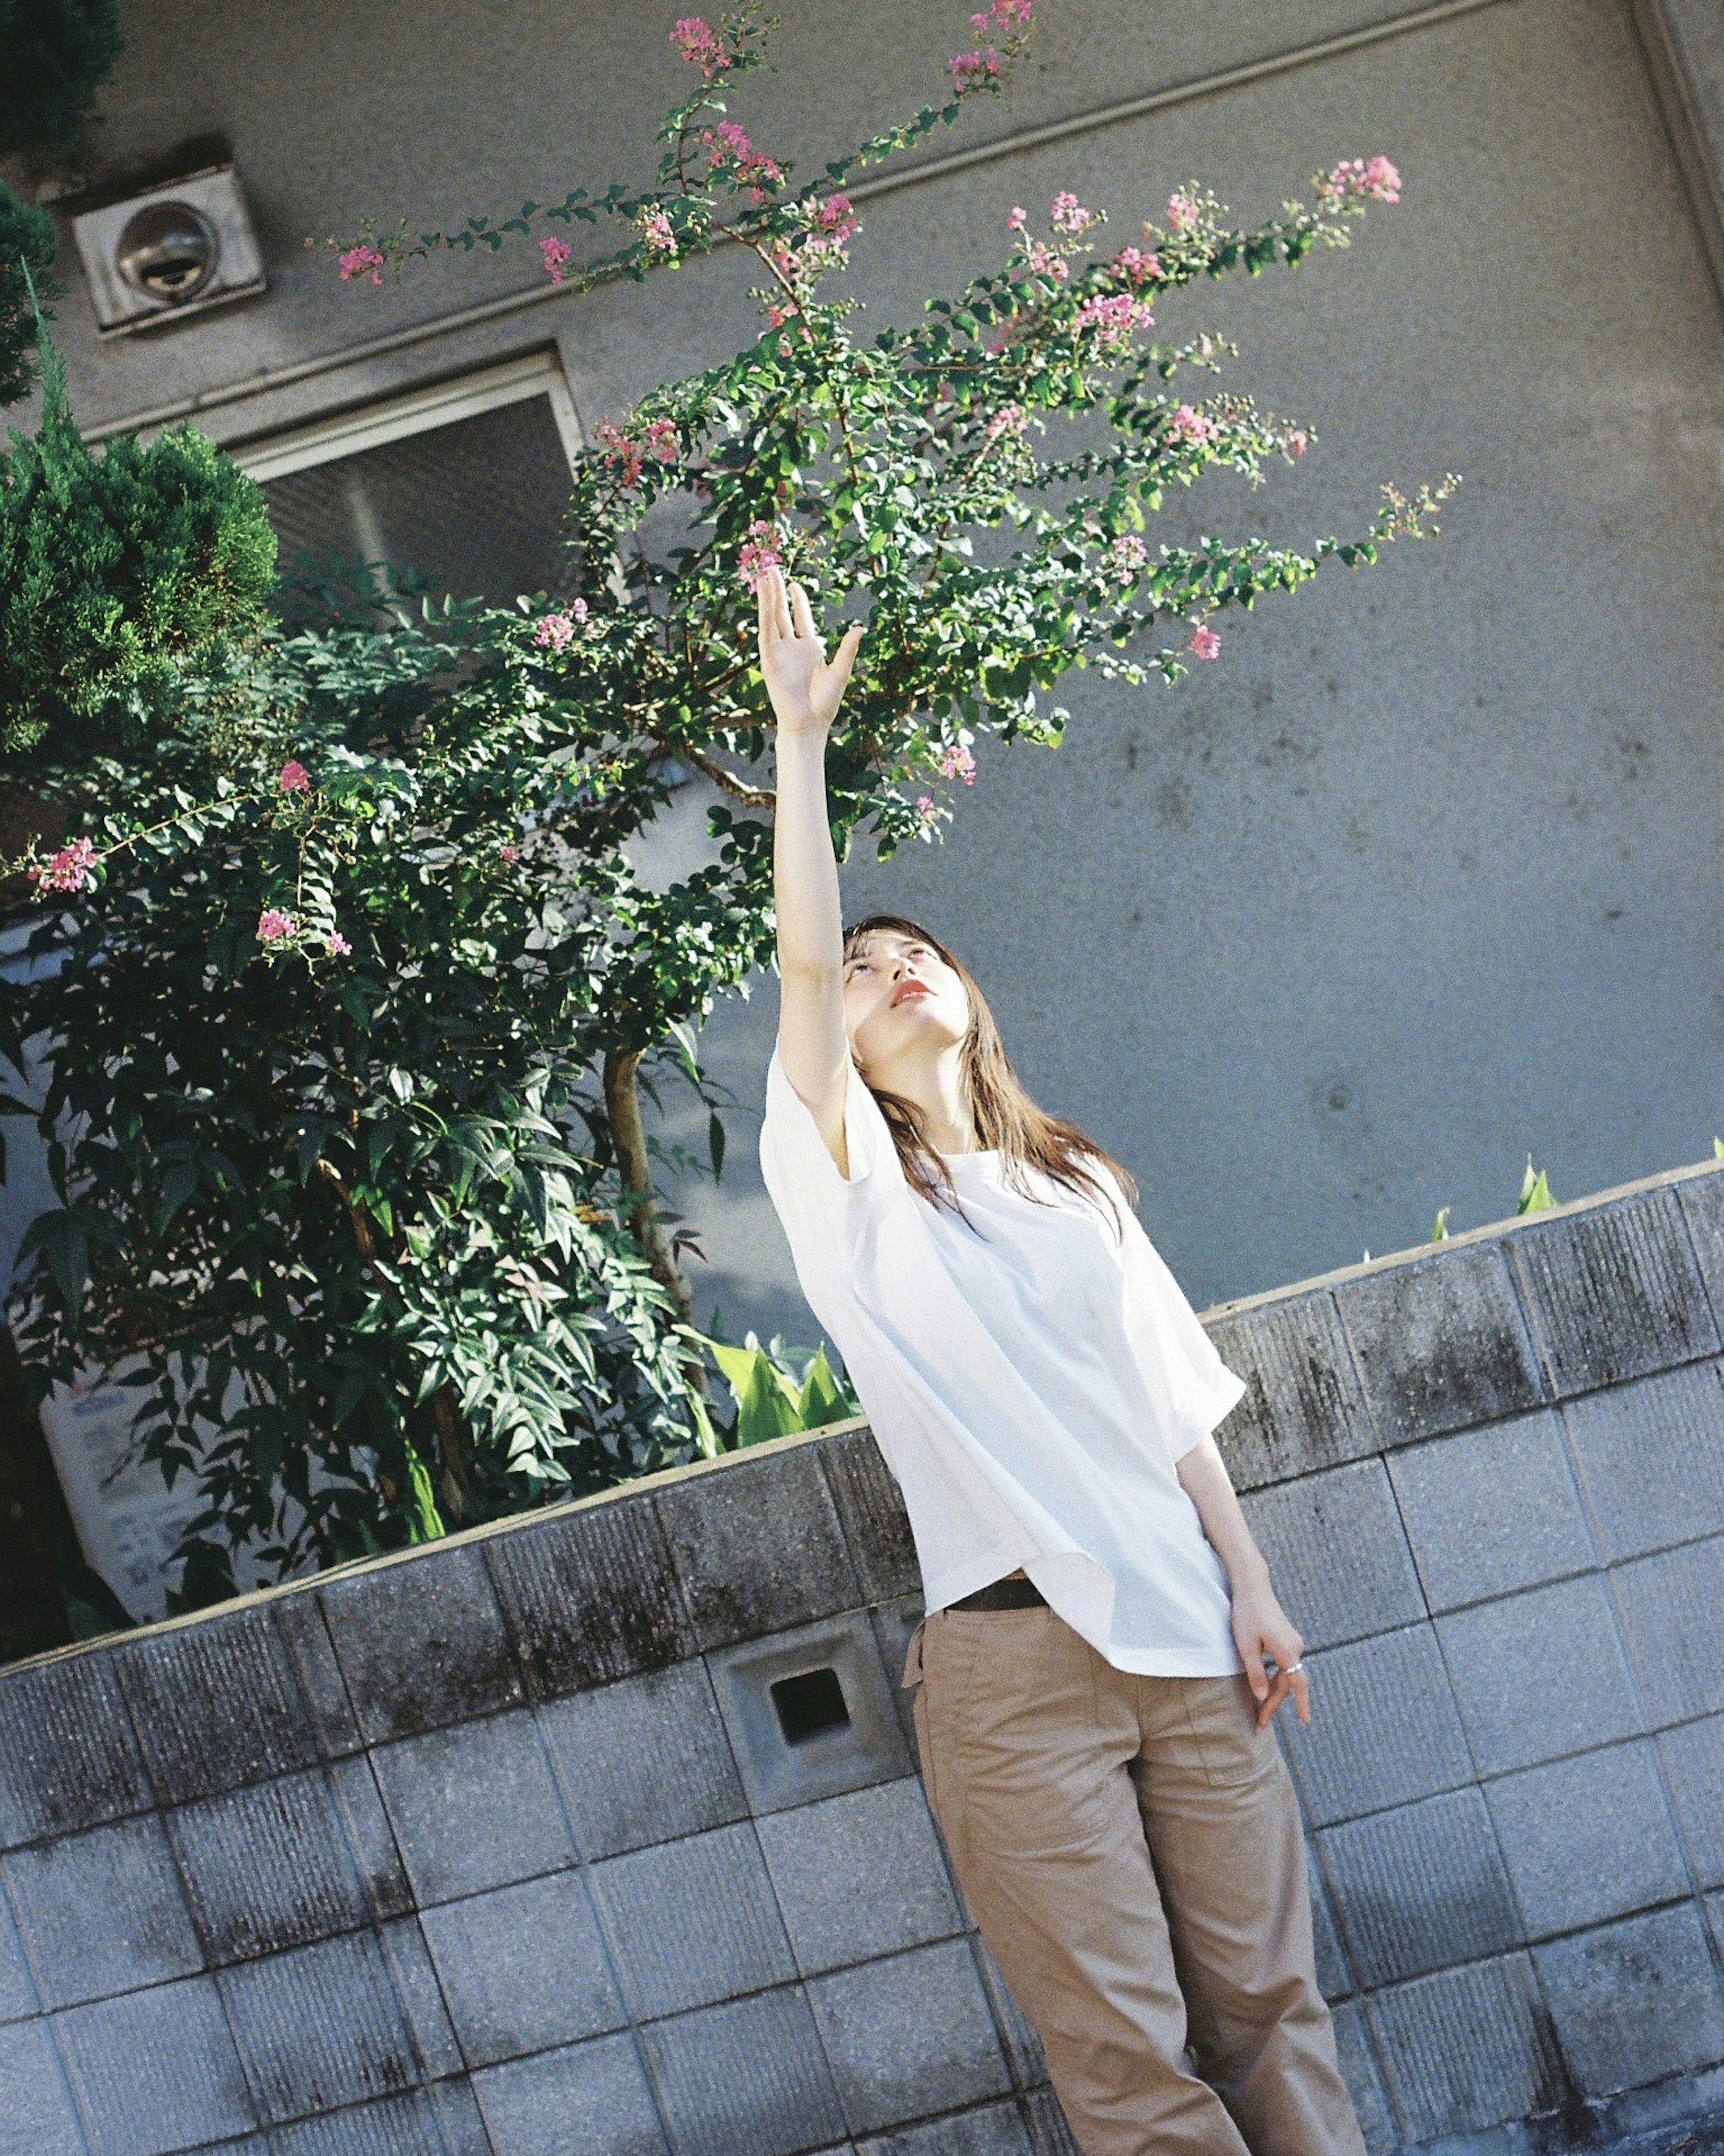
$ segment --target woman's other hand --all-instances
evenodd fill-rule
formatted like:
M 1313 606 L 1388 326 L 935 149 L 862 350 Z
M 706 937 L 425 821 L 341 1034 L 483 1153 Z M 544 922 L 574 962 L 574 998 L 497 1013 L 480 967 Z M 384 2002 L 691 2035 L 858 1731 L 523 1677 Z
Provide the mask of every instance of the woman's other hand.
M 757 584 L 760 665 L 779 731 L 782 736 L 824 736 L 831 726 L 849 680 L 862 634 L 860 624 L 850 626 L 829 663 L 803 588 L 793 582 L 787 587 L 780 569 L 772 566 L 760 576 Z
M 1258 1726 L 1266 1727 L 1284 1702 L 1291 1696 L 1300 1722 L 1308 1724 L 1311 1717 L 1309 1679 L 1301 1663 L 1304 1643 L 1267 1584 L 1234 1591 L 1232 1604 L 1232 1629 L 1250 1687 L 1258 1702 Z M 1265 1658 L 1272 1659 L 1277 1667 L 1272 1679 L 1265 1668 Z

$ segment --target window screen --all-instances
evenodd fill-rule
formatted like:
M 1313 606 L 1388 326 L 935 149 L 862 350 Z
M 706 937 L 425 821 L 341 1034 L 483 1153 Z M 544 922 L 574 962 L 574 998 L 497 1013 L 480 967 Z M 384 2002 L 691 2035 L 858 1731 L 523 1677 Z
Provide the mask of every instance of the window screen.
M 560 528 L 572 487 L 567 457 L 547 397 L 535 396 L 266 480 L 262 486 L 279 541 L 284 588 L 305 584 L 311 563 L 322 573 L 333 554 L 352 562 L 387 563 L 391 584 L 403 589 L 424 580 L 436 598 L 446 591 L 506 604 L 519 593 L 556 589 L 561 570 Z

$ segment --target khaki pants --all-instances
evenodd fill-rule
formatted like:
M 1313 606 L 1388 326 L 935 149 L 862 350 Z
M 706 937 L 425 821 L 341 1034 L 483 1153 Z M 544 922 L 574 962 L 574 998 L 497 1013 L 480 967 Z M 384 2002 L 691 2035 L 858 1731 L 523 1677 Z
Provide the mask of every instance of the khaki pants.
M 1273 1732 L 1258 1730 L 1245 1678 L 1139 1677 L 1118 1672 L 1049 1609 L 936 1613 L 912 1644 L 905 1681 L 922 1676 L 914 1708 L 925 1785 L 968 1903 L 1013 1994 L 1042 2038 L 1052 2082 L 1084 2156 L 1363 2156 L 1363 2143 L 1337 2061 L 1330 2016 L 1316 1986 L 1305 1858 L 1296 1802 Z

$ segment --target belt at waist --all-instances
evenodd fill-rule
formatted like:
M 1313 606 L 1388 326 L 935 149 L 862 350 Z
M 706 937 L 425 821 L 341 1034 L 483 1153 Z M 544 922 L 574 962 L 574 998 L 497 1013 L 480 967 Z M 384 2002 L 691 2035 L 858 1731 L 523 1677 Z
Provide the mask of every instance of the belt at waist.
M 962 1611 L 1001 1611 L 1046 1606 L 1046 1599 L 1027 1577 L 1012 1576 L 993 1582 L 980 1589 L 947 1605 L 950 1609 Z

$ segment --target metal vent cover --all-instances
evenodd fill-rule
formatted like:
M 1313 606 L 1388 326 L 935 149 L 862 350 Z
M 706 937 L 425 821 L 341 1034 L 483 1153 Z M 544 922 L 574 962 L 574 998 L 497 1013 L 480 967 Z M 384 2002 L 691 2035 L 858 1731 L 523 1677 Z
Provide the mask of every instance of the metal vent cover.
M 72 227 L 102 334 L 120 335 L 173 321 L 264 290 L 267 282 L 260 251 L 233 167 L 222 166 L 192 173 L 74 218 Z

